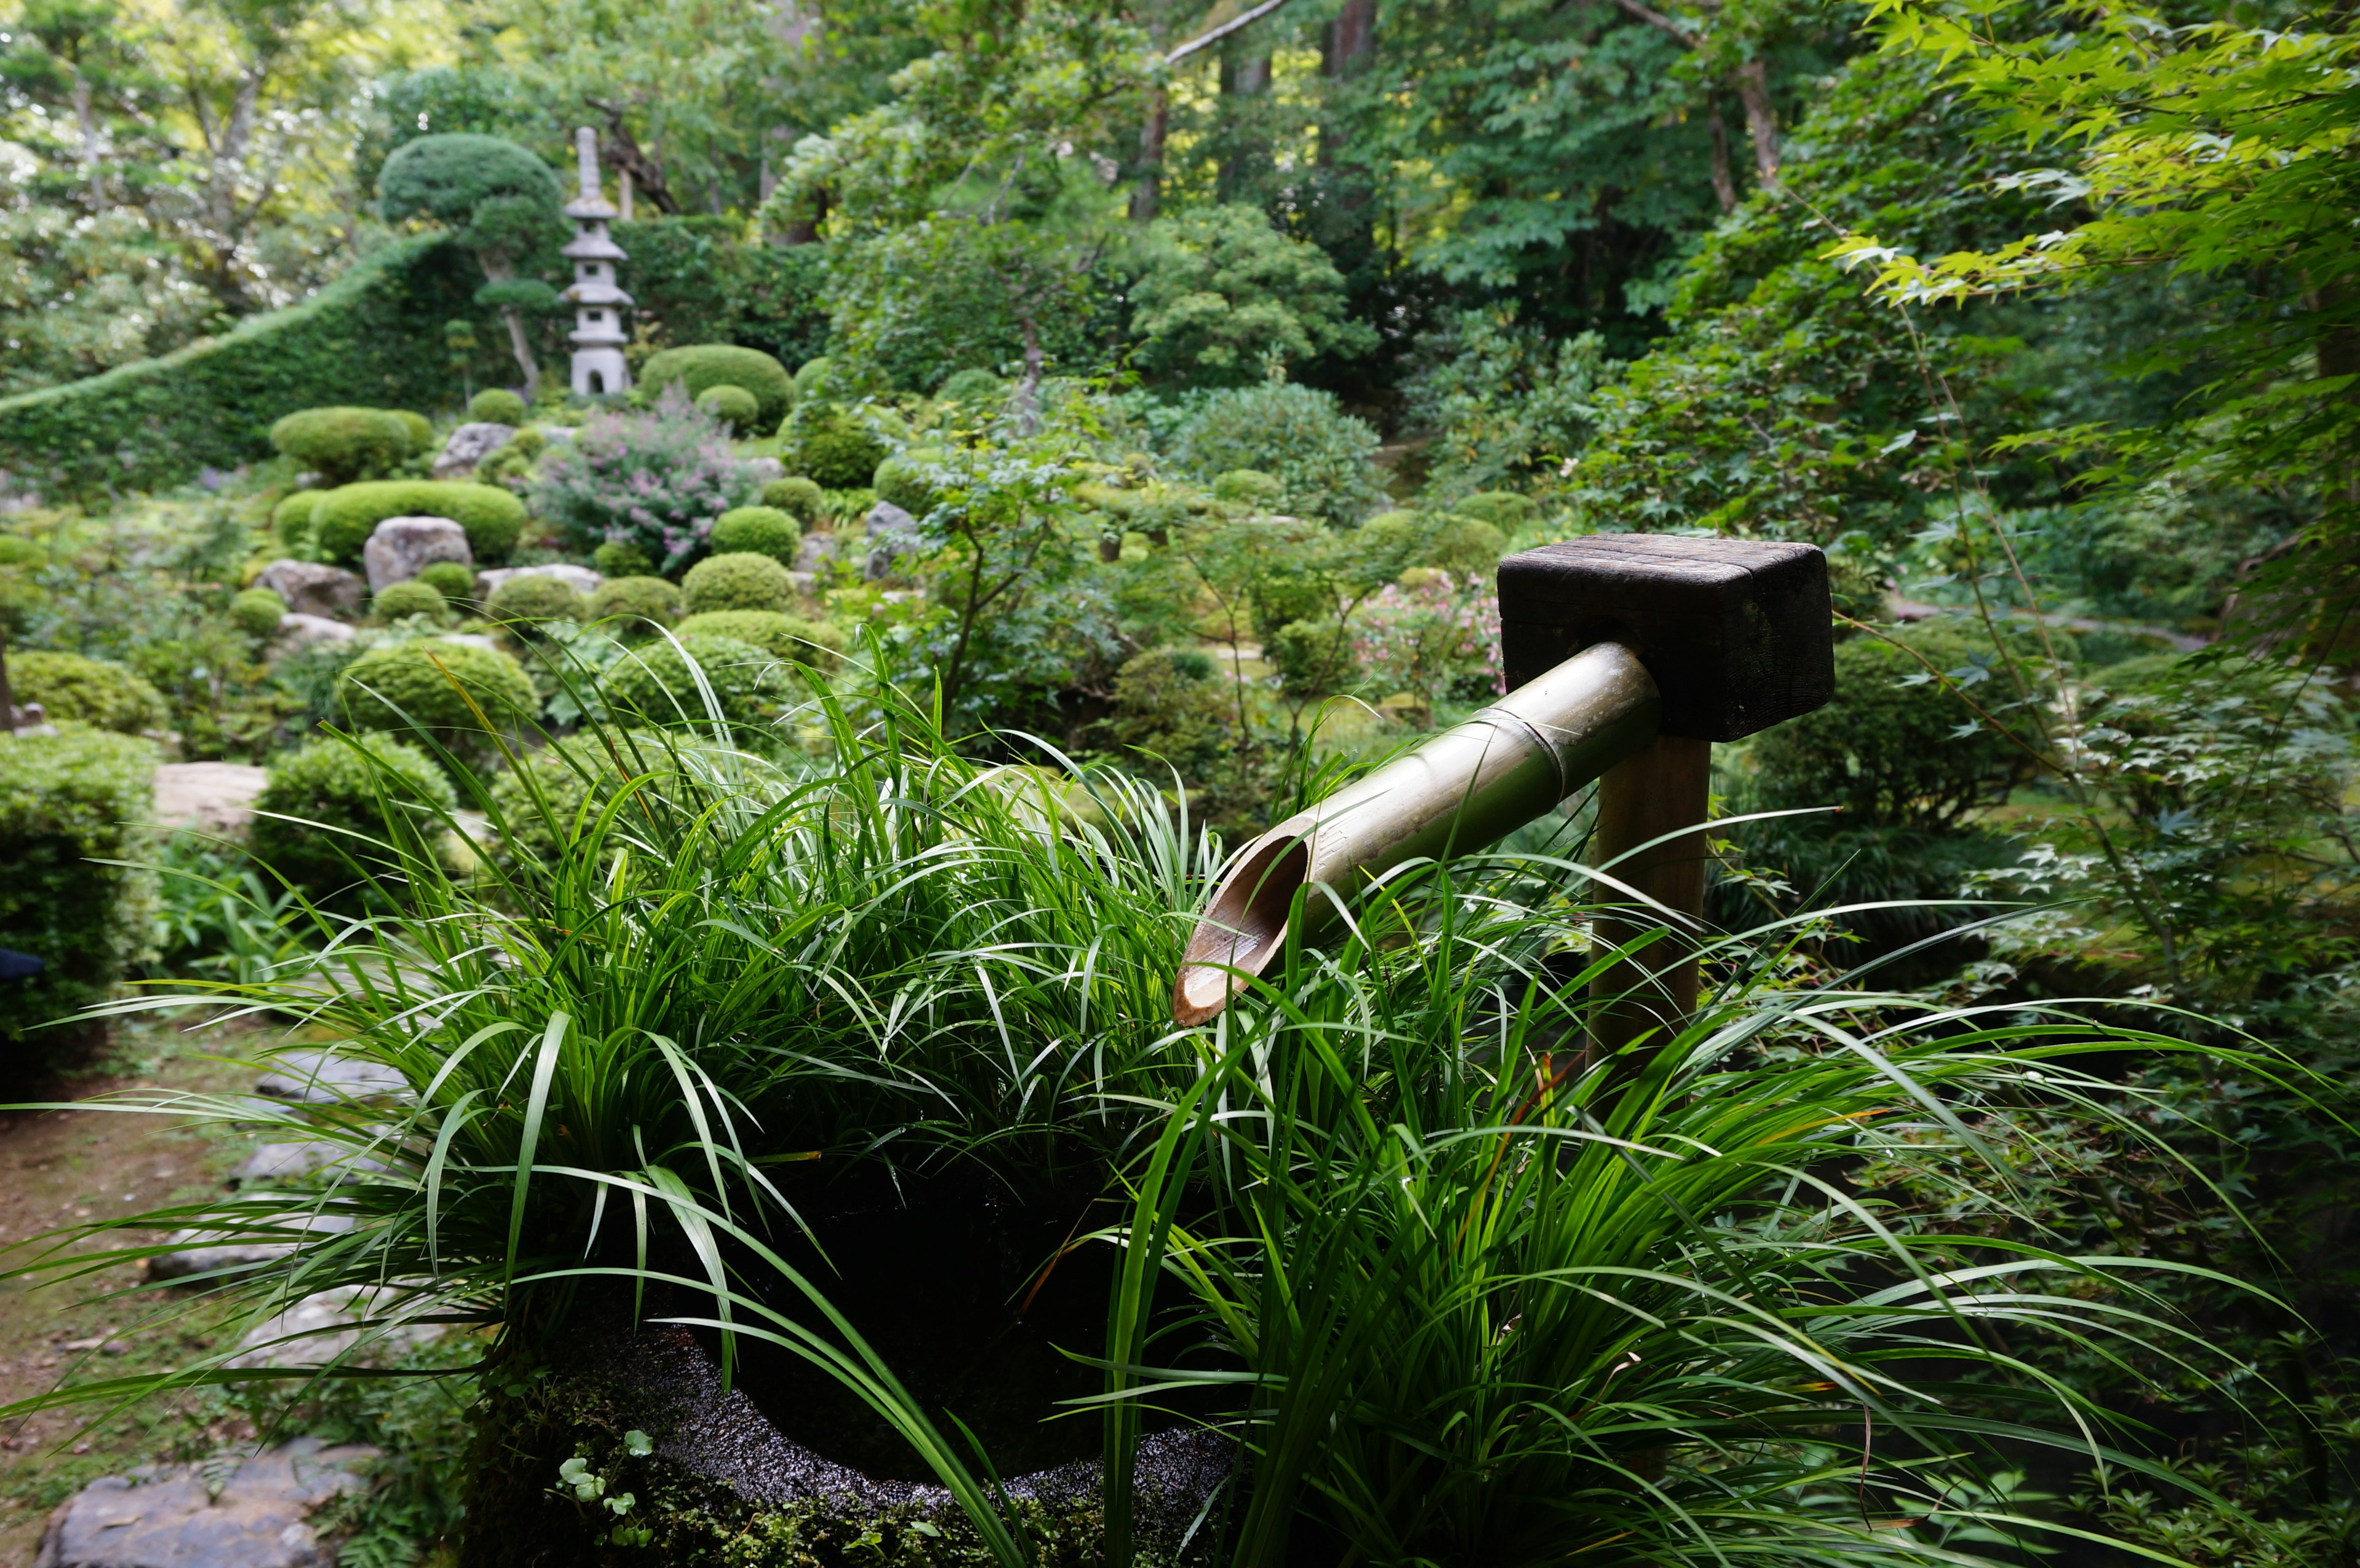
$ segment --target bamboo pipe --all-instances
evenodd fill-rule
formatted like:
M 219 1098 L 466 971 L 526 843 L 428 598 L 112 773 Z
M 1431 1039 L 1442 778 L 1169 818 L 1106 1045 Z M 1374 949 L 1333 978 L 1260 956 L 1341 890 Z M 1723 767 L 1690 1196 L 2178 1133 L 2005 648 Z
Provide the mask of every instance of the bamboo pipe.
M 1584 649 L 1418 748 L 1317 805 L 1277 824 L 1247 846 L 1215 892 L 1186 946 L 1174 992 L 1174 1018 L 1185 1027 L 1206 1022 L 1284 948 L 1298 892 L 1316 885 L 1333 891 L 1335 900 L 1311 890 L 1300 905 L 1306 930 L 1325 922 L 1339 901 L 1407 862 L 1478 851 L 1540 816 L 1655 740 L 1662 702 L 1655 682 L 1634 652 L 1608 641 Z

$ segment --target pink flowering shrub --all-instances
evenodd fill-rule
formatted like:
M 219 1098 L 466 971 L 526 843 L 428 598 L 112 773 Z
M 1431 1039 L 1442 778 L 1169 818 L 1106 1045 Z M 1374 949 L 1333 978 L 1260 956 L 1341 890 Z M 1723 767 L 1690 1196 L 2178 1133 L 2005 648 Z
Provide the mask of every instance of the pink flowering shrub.
M 1411 574 L 1413 585 L 1390 584 L 1360 606 L 1351 620 L 1355 660 L 1380 692 L 1409 691 L 1431 700 L 1456 688 L 1470 696 L 1469 686 L 1496 696 L 1506 690 L 1499 650 L 1500 614 L 1495 588 L 1480 580 L 1458 581 L 1441 571 Z
M 725 425 L 695 405 L 677 385 L 668 387 L 652 410 L 595 414 L 583 425 L 572 443 L 556 447 L 542 460 L 533 495 L 536 509 L 571 544 L 586 550 L 606 542 L 634 545 L 670 573 L 702 554 L 713 523 L 724 511 L 755 502 L 760 489 L 751 464 L 736 457 Z

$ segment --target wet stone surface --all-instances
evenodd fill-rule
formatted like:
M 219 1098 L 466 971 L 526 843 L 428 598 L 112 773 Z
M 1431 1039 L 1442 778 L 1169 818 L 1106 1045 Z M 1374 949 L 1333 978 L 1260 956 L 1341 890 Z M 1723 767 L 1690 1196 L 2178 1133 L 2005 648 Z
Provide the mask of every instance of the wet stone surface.
M 307 1517 L 325 1501 L 366 1484 L 355 1469 L 377 1452 L 366 1446 L 330 1447 L 309 1436 L 254 1457 L 198 1465 L 150 1466 L 93 1482 L 51 1514 L 34 1568 L 323 1568 L 329 1558 Z

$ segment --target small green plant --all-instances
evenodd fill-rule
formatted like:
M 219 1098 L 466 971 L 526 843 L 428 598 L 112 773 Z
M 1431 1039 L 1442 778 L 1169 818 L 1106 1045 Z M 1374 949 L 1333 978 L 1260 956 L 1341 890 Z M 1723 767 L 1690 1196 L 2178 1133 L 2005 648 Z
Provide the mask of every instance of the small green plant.
M 1331 394 L 1292 383 L 1228 388 L 1209 395 L 1178 428 L 1172 440 L 1173 454 L 1185 471 L 1207 480 L 1240 469 L 1269 474 L 1283 486 L 1277 509 L 1348 527 L 1378 510 L 1385 499 L 1374 463 L 1380 439 L 1368 424 L 1342 412 Z
M 818 518 L 824 504 L 825 493 L 820 485 L 809 478 L 800 475 L 792 475 L 768 482 L 762 489 L 761 505 L 786 512 L 802 525 L 808 526 Z
M 1235 469 L 1218 474 L 1211 483 L 1215 498 L 1224 502 L 1265 510 L 1275 510 L 1284 498 L 1285 485 L 1273 475 L 1253 469 Z
M 231 621 L 250 637 L 268 638 L 276 632 L 288 611 L 288 606 L 279 594 L 267 588 L 256 587 L 241 591 L 232 601 L 229 612 Z
M 656 563 L 637 543 L 609 540 L 599 544 L 592 553 L 592 565 L 604 578 L 614 579 L 654 574 Z
M 309 549 L 312 542 L 313 510 L 326 491 L 306 489 L 293 492 L 277 503 L 272 511 L 273 531 L 288 549 L 300 550 Z
M 831 622 L 806 619 L 773 611 L 729 610 L 706 612 L 688 616 L 678 624 L 679 635 L 717 637 L 752 645 L 781 659 L 829 670 L 841 659 L 844 649 L 843 633 Z
M 889 455 L 882 442 L 851 412 L 842 409 L 828 409 L 811 418 L 792 437 L 789 463 L 826 490 L 846 490 L 868 485 L 880 463 Z
M 464 605 L 475 601 L 476 586 L 475 574 L 473 567 L 455 561 L 435 561 L 422 568 L 415 580 L 433 588 L 453 607 Z
M 586 617 L 593 621 L 617 623 L 617 628 L 627 636 L 641 636 L 672 624 L 681 614 L 681 593 L 677 586 L 659 577 L 641 575 L 609 578 L 587 598 Z
M 759 405 L 754 395 L 742 387 L 725 383 L 708 387 L 695 396 L 694 403 L 742 440 L 762 427 L 759 424 Z
M 769 557 L 788 567 L 792 565 L 802 531 L 795 518 L 787 512 L 767 506 L 734 508 L 722 514 L 716 521 L 708 541 L 716 557 L 738 553 L 754 553 Z
M 377 523 L 397 516 L 442 517 L 460 523 L 473 555 L 478 563 L 502 559 L 520 535 L 527 515 L 522 500 L 503 488 L 464 482 L 402 480 L 351 484 L 323 495 L 312 512 L 313 535 L 319 557 L 333 563 L 355 561 Z
M 947 377 L 934 395 L 938 401 L 971 409 L 995 410 L 1006 397 L 1006 384 L 999 376 L 987 369 L 971 367 L 955 372 Z
M 799 693 L 781 662 L 764 649 L 723 637 L 691 631 L 672 639 L 656 639 L 638 645 L 609 672 L 606 693 L 609 710 L 619 718 L 658 728 L 678 727 L 711 731 L 717 724 L 738 745 L 757 745 L 772 738 L 771 726 Z
M 366 884 L 399 885 L 405 859 L 439 857 L 435 846 L 457 801 L 451 782 L 421 746 L 386 735 L 320 735 L 273 764 L 257 804 L 247 843 L 254 859 L 319 904 L 344 909 L 359 908 Z
M 9 653 L 8 669 L 15 699 L 19 704 L 40 703 L 51 722 L 80 724 L 133 735 L 164 728 L 169 714 L 163 695 L 148 681 L 124 665 L 64 652 L 28 650 Z
M 683 607 L 692 615 L 726 610 L 784 611 L 794 600 L 794 586 L 785 568 L 770 555 L 741 552 L 712 556 L 689 570 L 682 583 Z
M 440 750 L 438 757 L 449 770 L 487 769 L 497 753 L 498 738 L 531 718 L 541 704 L 530 679 L 514 658 L 497 649 L 429 637 L 388 644 L 370 648 L 344 668 L 334 688 L 338 712 L 356 728 L 430 739 Z
M 470 420 L 518 427 L 524 425 L 529 414 L 528 406 L 522 397 L 507 388 L 488 387 L 475 393 L 468 401 L 467 413 Z
M 755 399 L 756 408 L 746 428 L 774 431 L 796 400 L 795 384 L 779 360 L 762 351 L 728 344 L 700 344 L 665 350 L 650 357 L 639 372 L 639 385 L 645 398 L 656 401 L 669 387 L 679 386 L 691 400 L 701 400 L 706 390 L 722 386 L 735 387 Z
M 446 625 L 450 617 L 447 601 L 434 586 L 418 578 L 389 584 L 373 597 L 371 607 L 377 619 L 388 625 L 413 618 L 422 618 L 436 626 Z
M 877 466 L 872 478 L 872 486 L 880 499 L 900 507 L 915 517 L 923 518 L 938 503 L 938 495 L 926 478 L 926 469 L 944 456 L 938 449 L 916 448 L 885 460 Z
M 583 621 L 590 617 L 589 606 L 581 592 L 563 578 L 544 573 L 530 573 L 508 579 L 489 596 L 485 612 L 489 618 L 508 626 L 528 631 L 550 621 Z
M 268 437 L 275 449 L 318 473 L 330 485 L 345 485 L 383 473 L 419 451 L 420 441 L 410 424 L 400 414 L 366 408 L 337 407 L 305 410 L 286 416 L 271 426 Z

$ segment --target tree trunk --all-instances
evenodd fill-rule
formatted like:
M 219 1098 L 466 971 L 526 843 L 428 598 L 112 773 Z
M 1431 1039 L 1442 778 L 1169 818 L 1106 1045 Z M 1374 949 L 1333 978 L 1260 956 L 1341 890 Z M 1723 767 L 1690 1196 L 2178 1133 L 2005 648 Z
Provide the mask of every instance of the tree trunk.
M 1011 400 L 1015 427 L 1020 436 L 1036 433 L 1039 424 L 1039 389 L 1044 374 L 1045 361 L 1034 312 L 1029 307 L 1019 310 L 1018 318 L 1022 336 L 1024 372 Z
M 1144 225 L 1153 222 L 1160 213 L 1162 172 L 1168 125 L 1169 101 L 1165 89 L 1156 88 L 1149 95 L 1146 116 L 1141 131 L 1138 181 L 1134 187 L 1130 206 L 1130 217 L 1135 224 Z
M 94 214 L 104 206 L 104 194 L 98 170 L 98 137 L 91 90 L 87 79 L 77 71 L 72 86 L 72 99 L 80 138 L 79 159 L 84 180 L 88 187 Z
M 1765 189 L 1779 189 L 1780 146 L 1767 83 L 1765 64 L 1757 57 L 1745 62 L 1734 71 L 1734 84 L 1743 104 L 1753 146 L 1759 181 Z
M 1717 104 L 1709 100 L 1706 117 L 1710 141 L 1710 167 L 1711 180 L 1717 201 L 1724 216 L 1735 212 L 1739 201 L 1731 162 L 1727 126 Z
M 523 377 L 523 396 L 529 404 L 537 397 L 540 376 L 537 361 L 531 350 L 520 310 L 513 306 L 503 306 L 498 309 L 509 337 L 512 351 Z M 489 256 L 479 256 L 479 263 L 488 280 L 495 283 L 511 281 L 514 276 L 514 269 L 504 258 Z
M 7 672 L 7 638 L 5 626 L 0 623 L 0 733 L 14 735 L 16 727 L 13 694 Z
M 1218 191 L 1223 201 L 1242 200 L 1267 160 L 1267 151 L 1257 134 L 1259 127 L 1240 128 L 1239 118 L 1253 114 L 1242 102 L 1268 94 L 1272 78 L 1272 58 L 1265 54 L 1235 60 L 1224 59 L 1219 71 L 1222 99 L 1241 101 L 1238 114 L 1224 114 L 1230 145 L 1218 169 Z
M 1325 32 L 1323 68 L 1328 77 L 1341 80 L 1358 74 L 1374 56 L 1377 0 L 1345 0 Z

